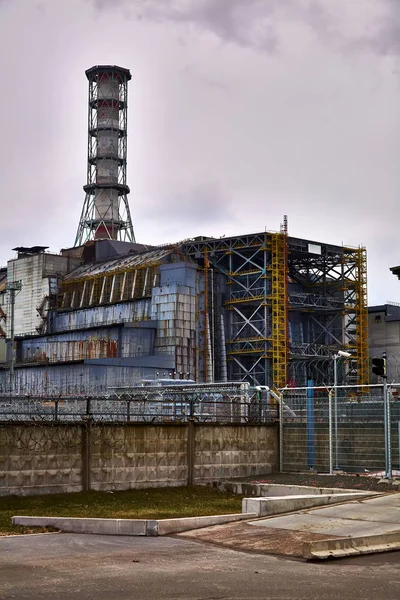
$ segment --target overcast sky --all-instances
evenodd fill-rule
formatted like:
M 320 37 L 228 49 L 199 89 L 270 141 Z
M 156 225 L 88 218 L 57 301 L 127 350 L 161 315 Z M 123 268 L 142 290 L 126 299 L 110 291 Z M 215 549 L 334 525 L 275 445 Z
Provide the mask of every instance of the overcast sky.
M 220 236 L 278 229 L 284 213 L 289 216 L 289 234 L 332 244 L 367 245 L 369 262 L 369 304 L 400 301 L 400 282 L 389 271 L 389 267 L 400 264 L 399 220 L 400 209 L 400 0 L 0 0 L 0 61 L 1 69 L 0 120 L 1 210 L 0 265 L 13 256 L 11 249 L 19 245 L 48 245 L 54 251 L 73 245 L 84 197 L 87 139 L 87 82 L 84 70 L 96 64 L 117 64 L 132 71 L 129 93 L 128 182 L 131 188 L 130 205 L 137 242 L 158 244 L 200 235 Z

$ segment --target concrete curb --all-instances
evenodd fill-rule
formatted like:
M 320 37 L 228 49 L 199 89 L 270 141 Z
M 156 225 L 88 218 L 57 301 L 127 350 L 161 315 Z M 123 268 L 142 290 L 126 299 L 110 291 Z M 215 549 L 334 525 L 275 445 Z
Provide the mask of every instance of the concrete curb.
M 400 530 L 387 533 L 355 537 L 338 538 L 308 542 L 303 543 L 303 556 L 308 560 L 335 558 L 347 557 L 351 556 L 384 552 L 398 550 L 400 549 Z
M 226 523 L 251 519 L 258 516 L 252 513 L 233 514 L 156 520 L 122 519 L 80 518 L 17 516 L 11 517 L 14 525 L 46 527 L 53 527 L 61 531 L 71 533 L 84 533 L 108 535 L 151 536 L 165 535 Z
M 324 506 L 369 497 L 370 493 L 357 492 L 351 493 L 325 494 L 311 494 L 268 497 L 246 498 L 242 499 L 242 509 L 243 513 L 255 513 L 259 516 L 269 516 L 291 512 L 309 508 Z
M 311 494 L 316 495 L 331 495 L 339 493 L 353 494 L 362 493 L 366 495 L 378 495 L 383 492 L 355 490 L 353 489 L 320 487 L 264 483 L 253 483 L 229 481 L 214 481 L 212 487 L 222 491 L 246 496 L 261 497 L 270 497 Z

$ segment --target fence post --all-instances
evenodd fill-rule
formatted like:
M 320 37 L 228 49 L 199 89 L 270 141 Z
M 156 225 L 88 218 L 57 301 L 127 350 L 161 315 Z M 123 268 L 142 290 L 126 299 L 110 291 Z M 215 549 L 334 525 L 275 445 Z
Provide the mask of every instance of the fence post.
M 283 390 L 280 395 L 278 403 L 279 417 L 279 467 L 281 474 L 283 471 L 284 450 L 283 445 L 283 424 L 284 412 L 283 407 L 284 403 L 283 396 Z
M 309 469 L 313 469 L 315 465 L 315 425 L 314 402 L 314 390 L 313 388 L 314 384 L 314 380 L 307 380 L 307 407 L 306 411 L 307 417 L 307 464 Z
M 392 479 L 392 467 L 391 444 L 391 411 L 389 394 L 388 391 L 387 380 L 385 377 L 384 382 L 384 401 L 386 409 L 385 411 L 386 421 L 386 425 L 385 429 L 386 435 L 385 445 L 387 454 L 386 455 L 386 475 L 388 479 Z
M 194 470 L 195 448 L 195 442 L 194 419 L 194 411 L 193 400 L 191 397 L 189 407 L 190 412 L 188 420 L 187 437 L 187 486 L 193 485 L 194 481 Z
M 384 420 L 384 434 L 385 456 L 385 476 L 388 477 L 388 440 L 387 423 L 388 425 L 387 418 L 387 402 L 386 398 L 387 394 L 387 390 L 386 381 L 384 380 L 382 389 L 383 395 Z
M 85 421 L 82 425 L 82 477 L 83 491 L 90 491 L 91 487 L 91 422 L 92 418 L 91 407 L 91 398 L 87 396 L 86 403 L 86 417 Z
M 332 475 L 333 473 L 333 443 L 332 410 L 332 389 L 329 389 L 328 396 L 328 410 L 329 432 L 329 474 Z
M 83 491 L 90 491 L 91 487 L 91 424 L 90 420 L 83 423 L 82 426 L 82 483 Z
M 337 374 L 337 356 L 335 353 L 334 360 L 334 411 L 335 433 L 335 469 L 338 471 L 339 467 L 338 452 L 339 454 L 338 446 L 339 442 L 338 441 L 338 407 Z

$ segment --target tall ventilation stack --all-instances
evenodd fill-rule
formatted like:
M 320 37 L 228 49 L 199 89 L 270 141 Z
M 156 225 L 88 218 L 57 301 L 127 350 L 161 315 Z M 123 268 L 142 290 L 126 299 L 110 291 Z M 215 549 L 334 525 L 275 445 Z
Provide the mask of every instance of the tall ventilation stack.
M 126 181 L 127 143 L 127 111 L 128 83 L 131 78 L 130 70 L 116 66 L 104 65 L 90 68 L 85 72 L 89 82 L 88 140 L 87 184 L 83 187 L 86 195 L 74 246 L 78 246 L 94 239 L 108 239 L 135 242 L 127 195 L 130 191 Z

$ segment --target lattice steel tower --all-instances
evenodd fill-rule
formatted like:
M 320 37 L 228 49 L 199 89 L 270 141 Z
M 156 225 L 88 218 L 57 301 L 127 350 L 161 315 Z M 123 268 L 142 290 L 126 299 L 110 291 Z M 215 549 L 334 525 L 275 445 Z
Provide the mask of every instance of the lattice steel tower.
M 134 242 L 135 240 L 127 196 L 130 190 L 127 184 L 126 167 L 127 157 L 127 113 L 128 83 L 131 78 L 130 70 L 116 66 L 104 65 L 90 68 L 85 72 L 89 82 L 88 140 L 87 184 L 83 187 L 86 195 L 75 241 L 75 247 L 94 239 L 110 239 Z

